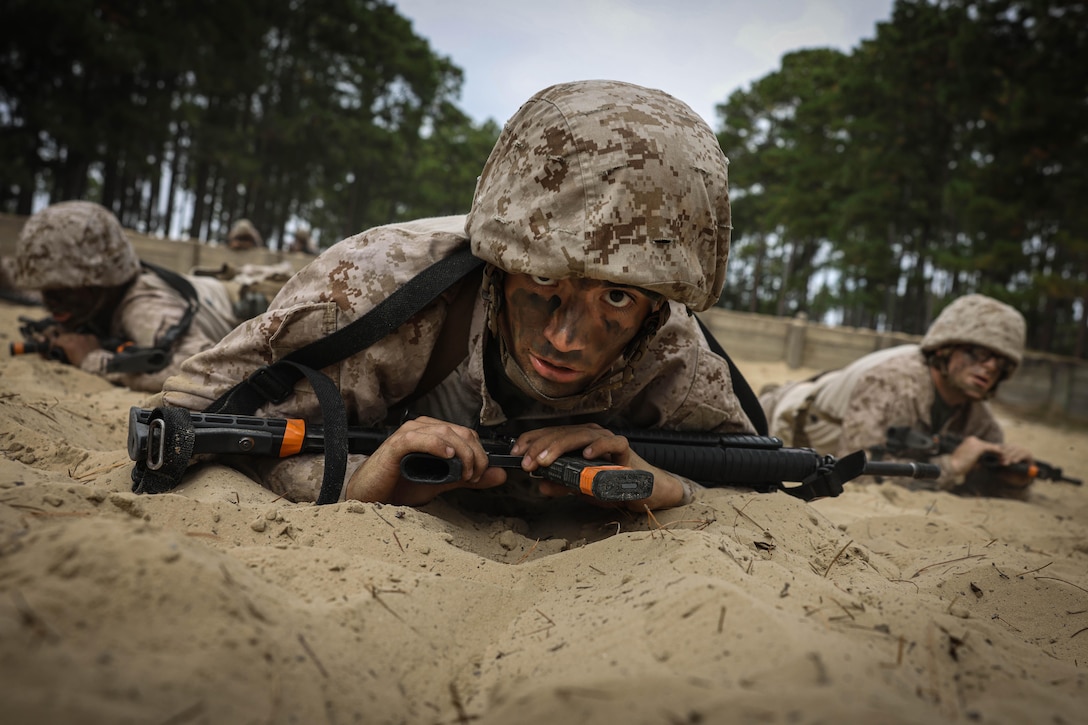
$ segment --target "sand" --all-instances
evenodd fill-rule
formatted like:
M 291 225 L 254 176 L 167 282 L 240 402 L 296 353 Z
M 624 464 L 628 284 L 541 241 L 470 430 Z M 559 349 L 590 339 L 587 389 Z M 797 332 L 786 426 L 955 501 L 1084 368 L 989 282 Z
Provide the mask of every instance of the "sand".
M 885 485 L 851 483 L 841 497 L 806 503 L 790 496 L 723 488 L 708 491 L 688 506 L 647 516 L 622 513 L 566 499 L 532 515 L 502 516 L 444 499 L 418 509 L 353 502 L 321 507 L 286 502 L 221 464 L 202 466 L 174 494 L 133 495 L 126 449 L 127 410 L 146 398 L 55 362 L 5 355 L 19 315 L 37 312 L 0 302 L 0 694 L 6 723 L 159 723 L 1063 723 L 1085 722 L 1088 699 L 1088 488 L 1038 481 L 1028 502 L 961 498 Z M 1009 436 L 1073 475 L 1085 477 L 1086 430 L 1020 418 L 998 409 Z M 803 375 L 780 364 L 749 363 L 737 360 L 754 387 Z

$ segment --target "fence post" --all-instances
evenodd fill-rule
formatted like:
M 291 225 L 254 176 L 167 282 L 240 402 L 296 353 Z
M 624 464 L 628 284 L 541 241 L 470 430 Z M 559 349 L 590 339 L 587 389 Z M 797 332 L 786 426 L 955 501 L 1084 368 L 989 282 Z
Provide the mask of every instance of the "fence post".
M 1051 360 L 1049 365 L 1051 374 L 1049 397 L 1047 408 L 1049 413 L 1055 415 L 1065 415 L 1070 413 L 1070 402 L 1073 390 L 1073 367 L 1070 363 Z
M 803 311 L 797 313 L 787 328 L 785 344 L 785 360 L 789 368 L 795 369 L 803 366 L 808 322 L 807 314 Z

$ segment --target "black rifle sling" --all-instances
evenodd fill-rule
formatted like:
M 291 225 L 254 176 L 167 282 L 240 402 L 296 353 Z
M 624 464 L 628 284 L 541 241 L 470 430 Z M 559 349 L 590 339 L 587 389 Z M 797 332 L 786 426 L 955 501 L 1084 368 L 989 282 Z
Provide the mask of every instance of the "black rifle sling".
M 317 395 L 324 421 L 325 466 L 318 504 L 337 502 L 339 498 L 346 469 L 348 447 L 346 414 L 342 398 L 336 385 L 321 370 L 357 353 L 389 335 L 455 283 L 482 265 L 483 261 L 472 256 L 470 249 L 466 247 L 431 265 L 365 314 L 348 325 L 287 355 L 280 360 L 260 368 L 226 392 L 210 405 L 204 412 L 251 415 L 264 403 L 280 403 L 293 393 L 295 383 L 306 376 Z
M 161 466 L 153 470 L 148 467 L 146 460 L 137 461 L 132 472 L 132 492 L 152 494 L 167 492 L 178 485 L 188 466 L 195 447 L 195 432 L 191 423 L 189 411 L 181 408 L 159 407 L 152 411 L 149 422 L 149 427 L 155 425 L 156 421 L 161 421 L 158 444 L 165 451 L 171 451 L 173 455 L 161 457 Z M 149 448 L 153 445 L 149 439 Z
M 182 336 L 186 333 L 199 309 L 200 304 L 198 294 L 190 282 L 183 276 L 168 269 L 141 260 L 141 265 L 158 276 L 168 284 L 184 298 L 188 304 L 188 310 L 176 324 L 167 329 L 160 339 L 156 340 L 156 346 L 161 348 L 168 349 Z
M 158 338 L 151 347 L 138 347 L 134 345 L 127 345 L 118 350 L 107 364 L 107 372 L 147 373 L 157 372 L 168 366 L 172 358 L 172 349 L 175 342 L 187 332 L 200 306 L 199 296 L 190 282 L 181 275 L 170 270 L 141 260 L 140 264 L 142 268 L 156 275 L 184 298 L 187 304 L 187 309 L 178 322 L 171 326 Z
M 696 315 L 696 320 L 706 339 L 712 351 L 724 358 L 728 366 L 734 391 L 738 398 L 742 408 L 759 435 L 767 436 L 769 428 L 765 415 L 757 397 L 744 377 L 724 349 L 701 319 Z

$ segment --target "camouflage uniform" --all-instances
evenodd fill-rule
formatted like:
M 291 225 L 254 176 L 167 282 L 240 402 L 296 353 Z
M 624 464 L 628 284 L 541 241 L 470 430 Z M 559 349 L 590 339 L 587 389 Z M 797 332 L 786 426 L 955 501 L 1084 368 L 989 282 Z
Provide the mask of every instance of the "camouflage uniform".
M 770 434 L 781 438 L 786 445 L 809 447 L 826 454 L 842 456 L 857 450 L 869 450 L 884 444 L 889 426 L 908 426 L 927 434 L 950 433 L 965 437 L 970 435 L 994 443 L 1004 443 L 1003 432 L 985 401 L 972 401 L 948 409 L 939 425 L 934 426 L 934 406 L 938 399 L 925 354 L 956 344 L 980 344 L 998 352 L 1018 365 L 1022 358 L 1025 328 L 1022 316 L 1012 308 L 982 295 L 967 295 L 947 307 L 930 328 L 920 345 L 906 345 L 874 352 L 841 369 L 824 373 L 812 379 L 792 383 L 761 395 L 760 400 L 768 419 Z M 932 459 L 942 470 L 936 486 L 949 491 L 964 483 L 964 477 L 952 474 L 947 454 Z M 884 455 L 882 460 L 900 460 Z
M 82 360 L 81 369 L 102 376 L 115 383 L 140 391 L 159 392 L 167 378 L 180 372 L 182 363 L 189 357 L 212 347 L 236 326 L 237 321 L 233 314 L 230 297 L 222 284 L 210 278 L 182 275 L 192 284 L 198 295 L 200 306 L 188 330 L 172 347 L 171 361 L 164 369 L 155 372 L 137 373 L 106 372 L 115 352 L 102 349 L 92 351 Z M 110 324 L 109 337 L 130 341 L 137 347 L 153 347 L 158 339 L 186 313 L 189 304 L 184 297 L 156 274 L 144 273 L 139 275 L 114 311 Z
M 110 317 L 109 326 L 100 336 L 130 342 L 139 347 L 152 347 L 166 330 L 181 319 L 189 307 L 185 298 L 157 275 L 141 271 L 139 259 L 114 215 L 100 205 L 83 201 L 71 201 L 52 205 L 32 216 L 21 231 L 17 247 L 15 278 L 20 287 L 41 290 L 129 285 Z M 136 390 L 158 392 L 166 378 L 180 370 L 181 363 L 186 357 L 211 347 L 237 324 L 232 312 L 229 296 L 220 282 L 206 278 L 186 277 L 197 292 L 200 306 L 188 331 L 173 346 L 171 363 L 162 370 L 151 373 L 107 373 L 107 366 L 114 357 L 114 351 L 102 349 L 91 351 L 80 364 L 82 369 Z
M 537 94 L 508 122 L 479 180 L 471 214 L 379 227 L 339 242 L 291 278 L 266 314 L 244 323 L 214 348 L 193 358 L 165 385 L 163 403 L 199 410 L 256 369 L 351 323 L 431 264 L 469 243 L 474 254 L 489 263 L 482 280 L 464 281 L 377 344 L 324 370 L 339 387 L 352 425 L 394 424 L 422 378 L 460 284 L 479 286 L 467 330 L 469 354 L 442 383 L 408 405 L 412 411 L 468 426 L 514 425 L 526 429 L 578 420 L 682 430 L 752 432 L 752 427 L 734 394 L 727 363 L 709 350 L 690 311 L 708 308 L 720 293 L 728 251 L 729 217 L 725 159 L 711 131 L 689 108 L 663 93 L 621 83 L 589 82 L 557 85 Z M 505 272 L 554 277 L 587 277 L 636 286 L 669 297 L 659 330 L 647 329 L 603 378 L 579 395 L 560 400 L 539 398 L 511 421 L 489 388 L 485 360 L 499 310 L 497 286 Z M 281 460 L 263 460 L 253 473 L 269 488 L 294 500 L 314 500 L 319 489 L 323 462 L 319 456 L 297 456 Z M 319 404 L 308 384 L 302 381 L 284 403 L 263 405 L 257 415 L 320 419 Z M 347 470 L 348 479 L 366 457 L 352 455 Z M 503 353 L 503 369 L 509 377 L 514 363 Z

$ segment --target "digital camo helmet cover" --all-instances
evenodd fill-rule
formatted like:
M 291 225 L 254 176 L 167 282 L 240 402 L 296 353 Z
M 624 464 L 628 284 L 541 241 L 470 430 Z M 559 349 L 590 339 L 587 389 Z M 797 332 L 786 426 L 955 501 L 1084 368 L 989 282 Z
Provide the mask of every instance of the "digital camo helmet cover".
M 15 260 L 15 282 L 20 288 L 40 290 L 119 286 L 133 279 L 140 272 L 140 262 L 133 247 L 126 237 L 118 219 L 105 207 L 86 201 L 68 201 L 51 205 L 31 216 L 24 225 L 17 242 Z
M 984 346 L 1012 360 L 1017 367 L 1021 364 L 1026 341 L 1026 323 L 1022 314 L 1013 307 L 981 294 L 971 294 L 956 299 L 943 310 L 930 326 L 921 343 L 921 349 L 927 352 L 934 351 L 949 345 L 968 344 Z
M 532 96 L 507 122 L 480 176 L 466 227 L 474 255 L 505 271 L 554 278 L 585 277 L 641 287 L 701 311 L 715 304 L 723 286 L 731 233 L 726 159 L 710 127 L 687 105 L 661 91 L 615 81 L 584 81 L 554 85 Z
M 264 246 L 264 242 L 262 236 L 250 220 L 246 219 L 240 219 L 233 224 L 228 233 L 227 238 L 227 242 L 237 242 L 248 243 L 260 247 Z

